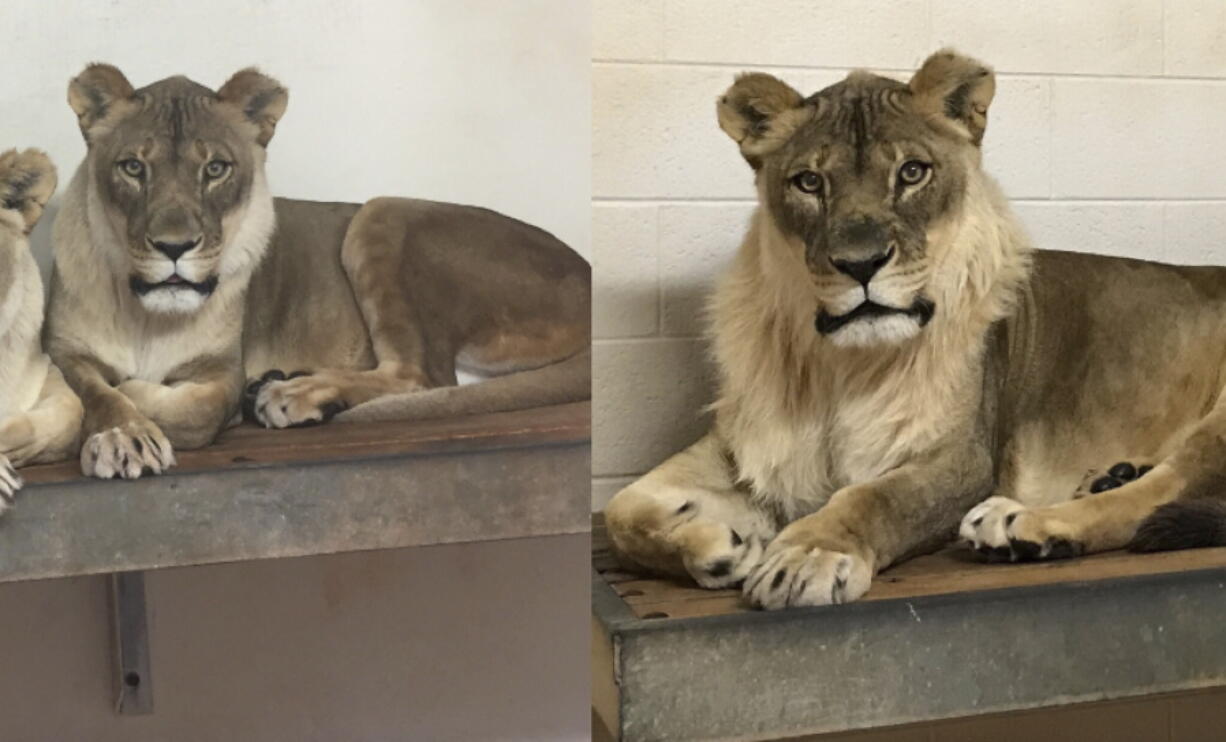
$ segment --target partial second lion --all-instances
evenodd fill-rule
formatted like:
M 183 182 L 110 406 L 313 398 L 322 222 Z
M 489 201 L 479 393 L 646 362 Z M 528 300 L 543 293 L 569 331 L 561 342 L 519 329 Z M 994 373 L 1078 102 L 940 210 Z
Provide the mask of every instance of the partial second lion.
M 174 450 L 204 446 L 239 415 L 241 403 L 260 424 L 276 428 L 318 423 L 336 416 L 351 420 L 410 419 L 505 410 L 584 399 L 590 395 L 590 267 L 577 253 L 544 231 L 486 209 L 411 199 L 381 198 L 364 205 L 273 199 L 265 175 L 266 151 L 288 103 L 288 92 L 276 80 L 253 70 L 240 71 L 216 91 L 179 76 L 137 89 L 112 65 L 91 65 L 69 85 L 69 99 L 89 149 L 66 191 L 53 234 L 55 264 L 46 346 L 85 405 L 81 467 L 90 476 L 132 478 L 174 465 Z M 457 386 L 457 368 L 492 378 L 477 384 Z
M 37 265 L 30 250 L 28 235 L 39 220 L 56 186 L 56 171 L 44 153 L 32 149 L 21 151 L 11 150 L 0 153 L 0 512 L 8 508 L 22 481 L 14 467 L 59 460 L 75 454 L 82 415 L 82 406 L 42 348 L 40 338 L 44 315 L 44 288 Z
M 863 72 L 806 97 L 769 74 L 742 75 L 717 104 L 718 120 L 753 170 L 759 205 L 734 261 L 712 296 L 710 339 L 720 375 L 712 427 L 705 437 L 616 494 L 605 511 L 613 547 L 629 567 L 691 578 L 706 587 L 740 586 L 749 603 L 768 608 L 839 603 L 861 598 L 879 570 L 959 536 L 980 554 L 1004 560 L 1053 559 L 1132 545 L 1144 549 L 1226 542 L 1226 397 L 1226 270 L 1033 249 L 1003 194 L 983 168 L 981 147 L 996 86 L 989 66 L 948 51 L 932 55 L 907 83 Z

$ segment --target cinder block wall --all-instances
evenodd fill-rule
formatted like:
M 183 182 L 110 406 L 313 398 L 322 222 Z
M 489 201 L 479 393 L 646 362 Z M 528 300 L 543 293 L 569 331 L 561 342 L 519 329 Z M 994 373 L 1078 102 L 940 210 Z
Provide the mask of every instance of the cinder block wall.
M 943 0 L 595 0 L 593 68 L 593 246 L 595 270 L 595 432 L 593 506 L 598 509 L 624 484 L 696 438 L 704 427 L 700 409 L 709 396 L 698 310 L 713 278 L 733 255 L 753 205 L 752 174 L 716 123 L 713 102 L 742 70 L 767 70 L 808 94 L 859 66 L 905 79 L 930 52 L 948 44 L 995 66 L 999 82 L 985 143 L 985 165 L 1001 182 L 1038 246 L 1187 263 L 1226 263 L 1226 2 L 1219 0 L 1044 0 L 973 3 Z

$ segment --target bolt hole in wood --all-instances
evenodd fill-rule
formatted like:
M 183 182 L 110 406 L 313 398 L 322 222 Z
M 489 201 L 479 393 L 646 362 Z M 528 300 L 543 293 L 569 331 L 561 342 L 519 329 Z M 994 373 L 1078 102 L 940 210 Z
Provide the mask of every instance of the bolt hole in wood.
M 142 680 L 138 672 L 126 672 L 123 678 L 125 686 L 132 689 L 138 688 Z
M 651 612 L 643 615 L 642 618 L 649 619 L 668 618 L 669 614 L 662 612 Z

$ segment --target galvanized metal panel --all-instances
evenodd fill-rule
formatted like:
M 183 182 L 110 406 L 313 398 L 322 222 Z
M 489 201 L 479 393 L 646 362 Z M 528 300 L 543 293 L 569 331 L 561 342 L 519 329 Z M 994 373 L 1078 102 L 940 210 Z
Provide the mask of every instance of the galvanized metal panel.
M 590 473 L 590 445 L 582 441 L 520 447 L 505 439 L 492 449 L 465 451 L 454 445 L 445 453 L 387 455 L 316 462 L 239 463 L 220 470 L 196 469 L 128 482 L 78 479 L 29 484 L 21 493 L 16 506 L 0 521 L 0 582 L 233 561 L 460 542 L 587 532 L 590 526 L 586 489 Z
M 751 613 L 688 619 L 639 619 L 628 616 L 625 606 L 602 579 L 593 580 L 593 609 L 614 652 L 622 740 L 754 740 L 848 730 L 1226 685 L 1226 568 L 1150 576 L 889 600 L 776 613 Z

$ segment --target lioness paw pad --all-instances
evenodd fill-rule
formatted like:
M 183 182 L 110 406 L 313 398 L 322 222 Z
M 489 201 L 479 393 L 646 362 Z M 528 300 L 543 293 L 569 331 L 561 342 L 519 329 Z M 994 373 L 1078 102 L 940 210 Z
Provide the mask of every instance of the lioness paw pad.
M 326 422 L 347 408 L 337 387 L 318 376 L 300 371 L 287 375 L 277 369 L 266 373 L 260 380 L 249 385 L 247 396 L 253 396 L 251 417 L 266 428 L 302 427 Z
M 772 544 L 766 556 L 745 581 L 743 589 L 744 598 L 754 607 L 771 610 L 789 607 L 830 605 L 854 601 L 866 593 L 871 583 L 871 569 L 866 561 L 856 555 L 817 547 Z
M 1074 496 L 1079 497 L 1091 494 L 1096 494 L 1118 488 L 1147 474 L 1153 467 L 1147 464 L 1137 465 L 1129 461 L 1122 461 L 1111 466 L 1105 473 L 1100 470 L 1093 470 L 1088 473 Z
M 994 561 L 1026 561 L 1069 558 L 1084 554 L 1084 544 L 1071 537 L 1067 528 L 1058 521 L 1037 511 L 1032 510 L 1009 498 L 997 496 L 988 499 L 971 509 L 963 519 L 959 529 L 959 536 L 975 553 Z
M 147 425 L 133 424 L 113 428 L 93 434 L 86 441 L 81 450 L 81 465 L 84 475 L 107 479 L 112 478 L 135 479 L 148 472 L 158 475 L 176 464 L 173 449 L 169 441 L 158 428 L 151 423 Z

